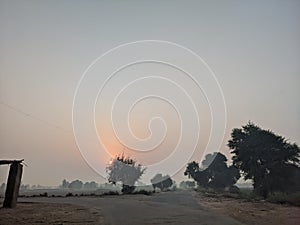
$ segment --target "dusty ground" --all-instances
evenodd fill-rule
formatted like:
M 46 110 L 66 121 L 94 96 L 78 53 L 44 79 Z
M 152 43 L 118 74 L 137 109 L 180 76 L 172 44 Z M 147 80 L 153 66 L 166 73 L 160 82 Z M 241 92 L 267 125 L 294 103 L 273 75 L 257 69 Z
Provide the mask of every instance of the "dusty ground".
M 285 205 L 276 204 L 265 202 L 257 201 L 253 201 L 253 202 L 240 199 L 236 199 L 223 197 L 208 197 L 198 192 L 195 196 L 197 199 L 199 204 L 206 207 L 211 210 L 221 214 L 229 216 L 247 225 L 286 225 L 300 225 L 300 207 Z
M 118 225 L 144 225 L 180 224 L 231 225 L 235 224 L 258 225 L 300 225 L 300 207 L 296 207 L 285 205 L 273 204 L 265 202 L 251 202 L 237 199 L 222 197 L 208 197 L 200 193 L 190 191 L 178 191 L 156 194 L 151 196 L 139 195 L 112 196 L 98 197 L 38 198 L 20 198 L 16 209 L 6 209 L 0 208 L 0 225 L 31 224 L 44 224 L 55 225 L 62 224 L 66 225 L 73 224 L 94 224 L 107 225 L 111 224 Z
M 75 205 L 73 209 L 64 208 L 69 213 L 65 217 L 61 217 L 53 222 L 48 221 L 48 218 L 52 219 L 56 217 L 56 213 L 61 211 L 54 207 L 50 208 L 46 210 L 42 209 L 41 205 L 36 205 L 35 210 L 28 211 L 20 210 L 18 215 L 16 212 L 15 214 L 19 219 L 17 224 L 30 224 L 25 221 L 38 220 L 47 224 L 72 224 L 75 220 L 76 213 L 72 213 L 76 207 L 89 209 L 98 213 L 98 216 L 103 216 L 103 221 L 95 222 L 87 211 L 81 210 L 86 216 L 82 215 L 82 222 L 78 216 L 76 220 L 80 224 L 94 224 L 117 225 L 163 225 L 167 224 L 178 225 L 186 224 L 191 225 L 240 225 L 240 223 L 229 217 L 212 212 L 199 205 L 191 192 L 179 191 L 174 192 L 168 192 L 156 194 L 150 196 L 142 195 L 132 195 L 85 197 L 62 197 L 58 198 L 52 197 L 18 198 L 22 202 L 29 202 L 48 203 L 53 203 L 60 208 L 62 204 L 70 204 Z M 67 223 L 61 223 L 63 218 Z M 34 212 L 36 215 L 29 215 Z M 46 213 L 51 214 L 47 217 Z M 4 222 L 4 225 L 9 224 Z
M 28 202 L 22 202 L 18 204 L 16 209 L 10 209 L 0 208 L 0 225 L 11 225 L 26 224 L 35 225 L 39 224 L 64 225 L 76 224 L 76 225 L 99 224 L 103 224 L 103 217 L 97 211 L 93 211 L 83 207 L 67 204 L 36 203 Z

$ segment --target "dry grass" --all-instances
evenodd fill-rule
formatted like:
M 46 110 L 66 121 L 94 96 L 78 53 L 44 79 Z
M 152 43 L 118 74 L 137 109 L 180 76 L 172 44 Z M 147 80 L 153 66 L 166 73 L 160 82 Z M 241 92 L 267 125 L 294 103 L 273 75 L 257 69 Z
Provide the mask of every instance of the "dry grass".
M 300 207 L 293 206 L 286 204 L 276 204 L 260 200 L 237 198 L 233 196 L 215 195 L 213 193 L 205 194 L 198 192 L 196 195 L 199 204 L 209 209 L 214 211 L 231 217 L 247 225 L 254 225 L 258 224 L 263 225 L 293 225 L 300 224 Z
M 103 217 L 97 211 L 93 211 L 82 207 L 66 204 L 35 203 L 27 203 L 18 203 L 17 208 L 13 209 L 0 208 L 0 224 L 3 225 L 29 224 L 31 225 L 40 224 L 67 225 L 74 224 L 80 225 L 93 224 L 103 224 Z

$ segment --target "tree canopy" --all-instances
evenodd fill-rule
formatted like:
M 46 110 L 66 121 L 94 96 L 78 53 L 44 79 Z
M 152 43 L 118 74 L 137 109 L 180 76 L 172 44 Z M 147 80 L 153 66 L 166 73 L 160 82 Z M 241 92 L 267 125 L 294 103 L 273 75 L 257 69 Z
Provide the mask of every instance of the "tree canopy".
M 250 122 L 240 129 L 236 128 L 232 130 L 231 138 L 228 142 L 228 145 L 231 150 L 233 162 L 234 165 L 243 172 L 245 179 L 249 179 L 253 180 L 254 186 L 254 190 L 259 194 L 266 198 L 270 192 L 280 191 L 285 192 L 295 189 L 295 186 L 297 181 L 296 174 L 299 174 L 299 158 L 300 150 L 296 143 L 290 144 L 284 137 L 275 134 L 271 131 L 262 129 L 258 126 Z
M 151 180 L 152 185 L 155 191 L 156 188 L 158 188 L 162 191 L 164 191 L 171 187 L 173 184 L 174 183 L 170 176 L 168 175 L 163 176 L 162 174 L 156 174 Z
M 79 180 L 75 180 L 71 182 L 68 186 L 68 188 L 75 189 L 81 189 L 83 186 L 83 182 Z
M 193 179 L 199 184 L 197 185 L 207 188 L 220 189 L 224 189 L 228 187 L 232 187 L 237 181 L 240 177 L 240 174 L 237 168 L 233 166 L 228 167 L 226 163 L 227 159 L 222 153 L 216 152 L 213 154 L 209 154 L 205 156 L 205 158 L 202 162 L 201 168 L 198 163 L 194 161 L 188 164 L 186 170 L 183 174 Z
M 123 153 L 122 155 L 118 155 L 114 158 L 111 160 L 106 169 L 106 170 L 108 174 L 108 181 L 113 184 L 115 184 L 119 181 L 122 185 L 122 192 L 125 193 L 131 193 L 134 191 L 135 187 L 135 182 L 138 181 L 141 176 L 142 176 L 146 169 L 141 164 L 137 164 L 135 160 L 125 156 Z

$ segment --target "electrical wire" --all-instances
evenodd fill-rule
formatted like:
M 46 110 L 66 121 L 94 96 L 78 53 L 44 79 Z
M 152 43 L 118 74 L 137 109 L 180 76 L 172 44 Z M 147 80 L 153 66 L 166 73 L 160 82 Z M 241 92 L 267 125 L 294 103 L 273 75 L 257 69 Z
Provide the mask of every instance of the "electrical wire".
M 30 118 L 53 128 L 55 128 L 69 134 L 72 133 L 72 132 L 62 127 L 48 121 L 40 118 L 30 113 L 24 111 L 16 107 L 2 101 L 0 101 L 0 105 L 4 106 L 18 113 L 24 115 L 22 116 L 28 117 Z

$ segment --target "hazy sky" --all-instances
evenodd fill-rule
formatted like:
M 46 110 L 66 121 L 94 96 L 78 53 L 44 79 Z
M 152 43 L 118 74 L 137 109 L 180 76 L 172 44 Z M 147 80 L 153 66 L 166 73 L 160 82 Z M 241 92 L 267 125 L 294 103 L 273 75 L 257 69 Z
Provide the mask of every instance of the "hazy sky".
M 27 166 L 24 170 L 23 182 L 33 184 L 58 185 L 64 177 L 69 180 L 78 179 L 85 181 L 94 180 L 98 182 L 104 181 L 87 164 L 78 150 L 72 130 L 72 105 L 75 91 L 79 81 L 87 67 L 99 56 L 118 45 L 141 40 L 162 40 L 172 42 L 187 47 L 202 57 L 214 72 L 224 94 L 227 112 L 227 123 L 225 137 L 220 150 L 229 156 L 226 144 L 232 128 L 241 126 L 250 120 L 288 138 L 290 141 L 300 143 L 300 107 L 299 103 L 300 65 L 300 2 L 296 0 L 283 1 L 125 1 L 106 2 L 102 1 L 6 1 L 0 0 L 0 123 L 0 158 L 25 159 Z M 150 164 L 161 160 L 171 153 L 179 137 L 180 123 L 175 109 L 169 104 L 158 99 L 149 99 L 136 105 L 129 120 L 134 134 L 140 138 L 149 137 L 148 121 L 154 116 L 161 116 L 167 125 L 166 136 L 160 148 L 147 153 L 128 152 L 143 163 Z M 96 118 L 97 130 L 112 155 L 123 151 L 121 145 L 116 142 L 114 135 L 103 115 L 110 99 L 104 95 L 103 102 L 96 105 Z M 203 128 L 194 158 L 199 161 L 209 136 L 210 116 L 205 98 L 196 92 L 190 95 L 200 96 L 194 98 L 196 106 L 201 112 L 200 123 Z M 128 70 L 116 77 L 106 88 L 108 93 L 114 93 L 131 80 L 130 76 L 139 70 L 138 65 L 132 71 Z M 133 93 L 138 97 L 148 87 L 155 87 L 168 95 L 172 87 L 159 88 L 162 83 L 152 80 Z M 158 70 L 166 74 L 170 73 L 177 82 L 189 89 L 193 90 L 192 84 L 176 75 L 179 71 L 166 70 L 162 67 Z M 0 182 L 6 182 L 7 167 L 2 166 L 0 172 Z M 146 75 L 154 75 L 150 67 Z M 182 179 L 182 175 L 176 175 L 177 179 Z M 121 124 L 122 116 L 117 116 Z M 98 74 L 104 78 L 107 74 Z M 184 98 L 178 101 L 184 104 Z M 157 125 L 158 132 L 162 127 Z M 137 72 L 135 79 L 139 76 Z

